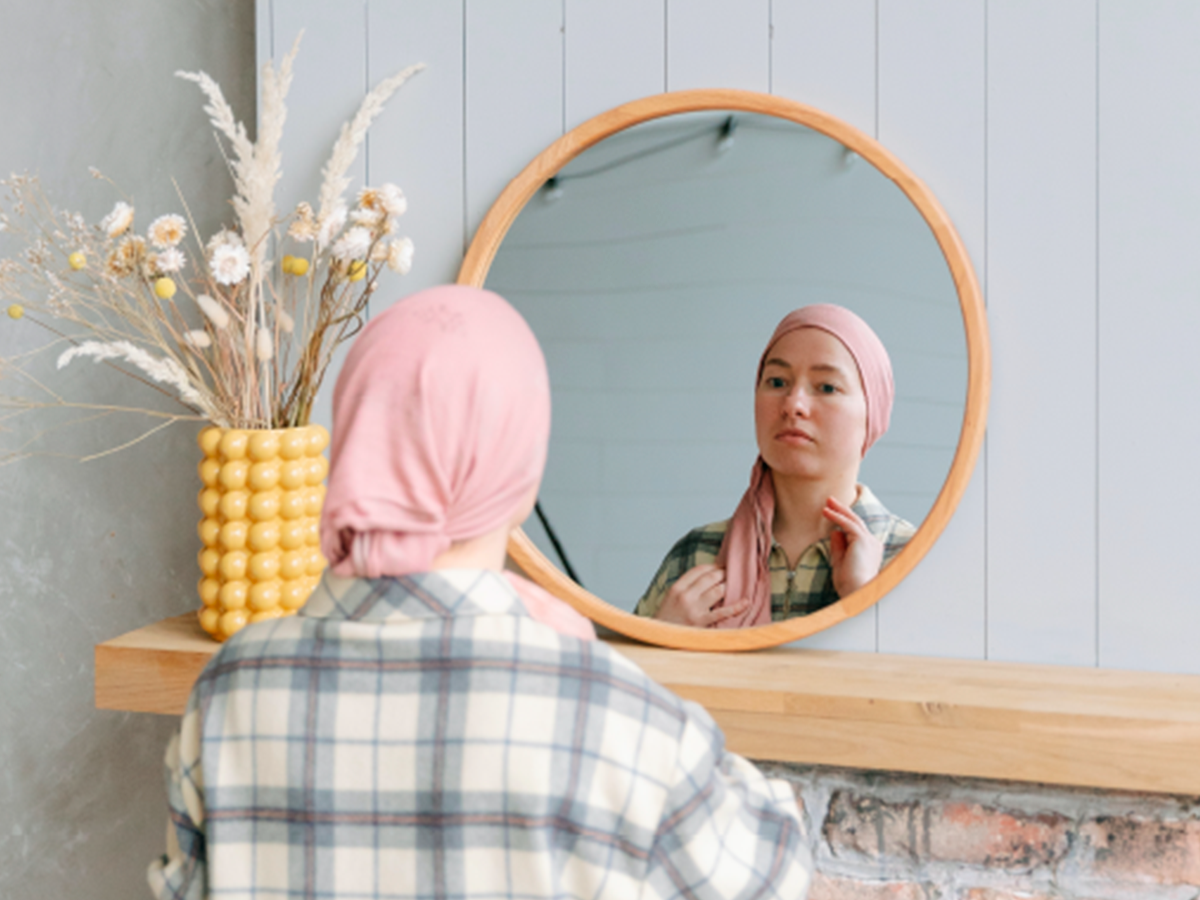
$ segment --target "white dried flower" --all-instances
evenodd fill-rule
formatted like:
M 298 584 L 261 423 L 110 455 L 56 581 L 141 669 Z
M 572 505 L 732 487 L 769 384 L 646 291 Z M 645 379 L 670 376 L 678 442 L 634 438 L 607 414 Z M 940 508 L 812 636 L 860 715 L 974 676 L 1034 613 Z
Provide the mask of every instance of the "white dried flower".
M 274 353 L 272 336 L 270 331 L 262 327 L 258 327 L 255 337 L 255 346 L 256 358 L 261 362 L 266 362 L 272 359 Z
M 244 242 L 238 233 L 229 229 L 223 228 L 211 237 L 206 247 L 207 251 L 211 253 L 219 247 L 228 245 L 237 246 L 244 246 Z
M 196 297 L 196 301 L 202 312 L 219 330 L 228 326 L 230 321 L 230 315 L 216 300 L 205 294 L 201 294 Z
M 374 229 L 380 226 L 383 222 L 386 214 L 379 210 L 360 208 L 353 210 L 350 214 L 350 218 L 354 223 Z
M 299 242 L 307 242 L 313 240 L 317 235 L 317 229 L 313 209 L 309 203 L 302 201 L 297 206 L 294 218 L 288 229 L 288 235 Z
M 205 349 L 211 346 L 212 341 L 209 335 L 203 330 L 191 330 L 183 333 L 183 339 L 185 343 L 197 349 Z
M 383 209 L 388 216 L 395 217 L 402 215 L 406 212 L 408 203 L 406 197 L 398 186 L 390 183 L 386 183 L 378 189 L 379 201 Z
M 320 221 L 317 236 L 317 243 L 326 246 L 345 224 L 347 216 L 347 208 L 344 203 L 338 203 L 325 218 Z
M 408 274 L 411 270 L 413 262 L 415 248 L 411 238 L 405 237 L 392 242 L 388 248 L 387 264 L 390 269 L 403 275 Z
M 186 260 L 183 252 L 176 247 L 170 247 L 163 250 L 155 256 L 155 262 L 157 270 L 162 273 L 172 273 L 180 271 L 185 264 Z
M 101 227 L 109 237 L 116 237 L 127 231 L 132 224 L 134 216 L 134 208 L 123 201 L 118 201 L 111 212 L 101 221 Z
M 0 232 L 7 230 L 8 226 L 7 218 L 3 217 L 0 217 Z
M 146 260 L 145 240 L 135 234 L 123 238 L 110 254 L 106 262 L 106 270 L 110 275 L 120 278 L 127 277 L 140 269 Z
M 186 234 L 187 227 L 184 218 L 176 214 L 167 214 L 159 217 L 152 222 L 148 229 L 147 236 L 157 247 L 164 249 L 177 246 Z
M 243 281 L 250 272 L 250 255 L 242 244 L 225 243 L 214 248 L 211 252 L 209 263 L 214 278 L 220 283 L 226 285 L 236 285 Z
M 369 229 L 361 226 L 356 226 L 349 229 L 334 245 L 331 251 L 334 258 L 343 261 L 365 258 L 370 249 L 373 238 Z
M 90 176 L 96 179 L 101 179 L 104 177 L 101 171 L 97 168 L 93 166 L 88 166 L 88 172 Z
M 276 318 L 282 330 L 289 334 L 293 333 L 295 328 L 295 322 L 292 316 L 282 309 L 277 309 L 276 314 Z

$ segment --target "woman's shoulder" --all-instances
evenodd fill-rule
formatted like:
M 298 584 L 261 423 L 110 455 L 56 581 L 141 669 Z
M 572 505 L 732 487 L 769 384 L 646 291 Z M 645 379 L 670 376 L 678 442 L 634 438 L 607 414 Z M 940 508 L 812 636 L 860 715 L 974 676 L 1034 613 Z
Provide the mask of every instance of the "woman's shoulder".
M 669 554 L 673 557 L 708 555 L 713 559 L 701 559 L 693 564 L 699 564 L 715 560 L 728 529 L 730 520 L 726 519 L 694 528 L 676 542 Z

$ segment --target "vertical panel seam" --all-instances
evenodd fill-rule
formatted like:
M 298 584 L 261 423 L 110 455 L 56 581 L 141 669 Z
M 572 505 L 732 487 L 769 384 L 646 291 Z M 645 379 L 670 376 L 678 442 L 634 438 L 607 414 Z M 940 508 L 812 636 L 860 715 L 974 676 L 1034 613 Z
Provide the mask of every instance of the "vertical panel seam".
M 873 130 L 875 139 L 879 140 L 879 119 L 880 105 L 879 101 L 880 69 L 880 29 L 879 0 L 874 0 L 873 26 L 874 32 L 874 51 L 873 55 L 874 75 L 873 108 L 874 117 Z M 878 602 L 872 608 L 874 619 L 874 653 L 881 653 L 881 619 Z
M 1100 39 L 1100 0 L 1095 1 L 1095 86 L 1095 162 L 1094 210 L 1095 220 L 1095 319 L 1094 352 L 1095 402 L 1094 413 L 1094 552 L 1095 556 L 1094 585 L 1094 666 L 1099 668 L 1101 655 L 1101 554 L 1100 550 L 1101 462 L 1100 430 L 1101 412 L 1100 394 L 1101 390 L 1100 364 L 1101 312 L 1101 257 L 1100 200 L 1101 186 L 1100 151 L 1101 96 L 1100 87 L 1101 74 L 1100 61 L 1101 48 Z
M 990 191 L 989 147 L 990 141 L 990 112 L 989 99 L 990 67 L 989 0 L 983 0 L 983 61 L 984 65 L 983 102 L 984 119 L 983 126 L 983 187 L 984 191 L 983 204 L 983 301 L 986 309 L 988 303 L 990 280 L 989 251 Z M 990 520 L 989 439 L 985 428 L 982 451 L 983 485 L 983 659 L 990 659 L 990 587 L 989 554 Z
M 774 92 L 773 82 L 774 70 L 774 21 L 773 17 L 774 9 L 774 5 L 773 0 L 768 0 L 767 39 L 767 79 L 768 93 L 773 94 Z
M 464 258 L 468 248 L 469 206 L 468 157 L 468 94 L 469 90 L 468 71 L 468 0 L 461 0 L 462 16 L 462 95 L 461 100 L 462 132 L 462 252 Z
M 663 88 L 664 92 L 669 90 L 669 7 L 670 0 L 663 0 Z
M 880 13 L 879 0 L 874 1 L 874 97 L 874 139 L 880 140 L 880 82 L 881 64 L 880 41 Z
M 370 19 L 369 12 L 370 0 L 363 0 L 362 14 L 363 32 L 363 93 L 364 99 L 371 89 L 370 52 Z M 369 130 L 364 137 L 363 155 L 364 175 L 364 185 L 371 185 L 371 134 Z M 365 320 L 370 322 L 371 314 L 371 300 L 369 296 L 363 311 Z
M 565 134 L 567 130 L 567 39 L 566 31 L 567 27 L 567 0 L 561 0 L 560 5 L 560 93 L 561 121 L 560 134 Z
M 369 6 L 370 0 L 363 0 L 363 39 L 364 43 L 363 64 L 363 94 L 364 98 L 370 91 L 371 87 L 370 80 L 371 76 L 370 69 L 370 25 Z M 364 137 L 363 157 L 364 161 L 364 183 L 369 185 L 371 181 L 370 153 L 372 136 L 369 130 Z

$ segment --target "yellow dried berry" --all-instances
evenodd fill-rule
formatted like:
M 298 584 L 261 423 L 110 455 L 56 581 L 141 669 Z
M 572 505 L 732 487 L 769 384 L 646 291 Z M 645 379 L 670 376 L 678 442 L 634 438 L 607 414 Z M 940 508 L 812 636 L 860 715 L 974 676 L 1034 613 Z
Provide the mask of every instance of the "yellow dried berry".
M 281 261 L 281 270 L 286 274 L 293 274 L 293 266 L 295 259 L 292 255 L 284 255 Z
M 350 263 L 348 271 L 348 280 L 352 282 L 361 281 L 366 275 L 367 269 L 367 265 L 365 261 L 357 260 Z
M 70 254 L 68 258 L 68 263 L 71 269 L 78 271 L 86 267 L 86 257 L 84 253 L 79 251 L 77 251 Z
M 299 257 L 293 257 L 290 270 L 290 273 L 296 276 L 303 276 L 307 274 L 309 269 L 309 260 Z
M 18 320 L 24 316 L 24 309 L 22 305 L 18 304 L 12 304 L 7 309 L 7 313 L 9 317 L 15 320 Z
M 176 292 L 176 285 L 173 279 L 169 277 L 164 276 L 157 279 L 154 283 L 154 292 L 160 299 L 167 300 L 172 298 Z

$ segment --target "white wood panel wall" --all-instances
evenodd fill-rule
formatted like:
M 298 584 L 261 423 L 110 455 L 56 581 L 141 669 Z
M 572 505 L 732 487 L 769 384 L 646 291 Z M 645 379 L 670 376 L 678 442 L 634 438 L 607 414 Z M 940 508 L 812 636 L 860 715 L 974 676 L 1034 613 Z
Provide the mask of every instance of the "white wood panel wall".
M 394 284 L 395 295 L 453 277 L 466 239 L 508 179 L 553 138 L 604 108 L 661 90 L 712 85 L 771 91 L 826 109 L 880 139 L 933 189 L 960 229 L 988 298 L 994 357 L 993 404 L 987 446 L 963 502 L 942 539 L 912 575 L 875 610 L 809 641 L 818 646 L 1200 673 L 1200 605 L 1190 564 L 1190 511 L 1200 497 L 1194 447 L 1200 444 L 1200 296 L 1200 101 L 1200 10 L 1190 3 L 1070 0 L 1055 4 L 974 0 L 838 0 L 611 0 L 363 0 L 258 0 L 260 58 L 285 51 L 300 26 L 309 29 L 298 65 L 284 156 L 285 174 L 313 172 L 367 85 L 411 62 L 424 59 L 431 67 L 403 90 L 375 126 L 361 175 L 399 183 L 412 198 L 409 227 L 418 249 L 415 272 Z M 292 199 L 311 192 L 311 181 L 287 189 Z

